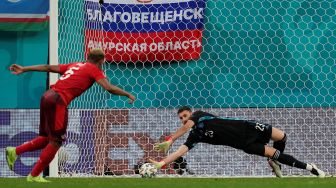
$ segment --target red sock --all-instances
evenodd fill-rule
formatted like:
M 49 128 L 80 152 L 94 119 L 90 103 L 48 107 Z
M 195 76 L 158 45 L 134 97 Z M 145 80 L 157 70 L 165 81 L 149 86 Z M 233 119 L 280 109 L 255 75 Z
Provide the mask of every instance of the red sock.
M 30 141 L 26 142 L 21 145 L 17 147 L 16 148 L 16 154 L 19 155 L 20 155 L 25 152 L 29 151 L 33 151 L 44 148 L 48 143 L 48 139 L 47 137 L 39 136 Z
M 31 175 L 35 177 L 36 176 L 37 176 L 47 167 L 54 157 L 57 152 L 59 148 L 60 147 L 55 146 L 51 144 L 48 144 L 42 151 L 40 155 L 39 159 L 35 165 L 34 166 L 32 170 Z

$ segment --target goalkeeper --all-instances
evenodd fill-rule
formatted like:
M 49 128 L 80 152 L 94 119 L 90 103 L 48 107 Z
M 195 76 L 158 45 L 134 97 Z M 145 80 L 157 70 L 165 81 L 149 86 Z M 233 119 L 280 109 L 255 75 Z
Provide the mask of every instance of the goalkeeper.
M 201 142 L 216 145 L 224 145 L 239 149 L 249 154 L 252 154 L 267 157 L 269 163 L 277 177 L 282 177 L 280 163 L 306 170 L 319 177 L 325 177 L 325 173 L 321 170 L 317 168 L 314 164 L 310 164 L 299 161 L 292 156 L 284 153 L 287 138 L 284 132 L 267 124 L 260 123 L 255 121 L 248 120 L 218 117 L 206 112 L 200 111 L 192 112 L 190 108 L 185 105 L 178 110 L 178 115 L 183 125 L 165 142 L 155 144 L 153 148 L 157 151 L 163 151 L 165 154 L 174 141 L 190 130 L 189 136 L 184 144 L 180 146 L 178 150 L 169 155 L 160 162 L 152 160 L 149 160 L 159 169 L 164 165 L 171 163 L 179 157 L 184 155 L 198 143 Z M 275 141 L 273 147 L 266 144 L 271 140 Z

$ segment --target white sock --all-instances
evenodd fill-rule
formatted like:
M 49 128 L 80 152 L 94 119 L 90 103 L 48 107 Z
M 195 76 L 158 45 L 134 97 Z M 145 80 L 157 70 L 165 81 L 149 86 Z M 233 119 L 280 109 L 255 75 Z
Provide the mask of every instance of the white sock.
M 310 171 L 313 169 L 313 166 L 309 164 L 307 164 L 306 169 Z

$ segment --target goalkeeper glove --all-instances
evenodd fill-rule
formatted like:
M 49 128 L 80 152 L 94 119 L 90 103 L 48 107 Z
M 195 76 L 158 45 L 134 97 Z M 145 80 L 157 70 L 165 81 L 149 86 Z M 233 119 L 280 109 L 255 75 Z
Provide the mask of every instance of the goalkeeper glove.
M 153 164 L 155 167 L 155 168 L 160 169 L 165 165 L 165 162 L 164 161 L 160 161 L 160 162 L 150 159 L 149 158 L 149 162 Z
M 169 140 L 161 143 L 158 143 L 154 144 L 154 150 L 156 151 L 160 151 L 158 152 L 163 151 L 165 153 L 167 152 L 172 143 L 172 141 L 170 138 Z

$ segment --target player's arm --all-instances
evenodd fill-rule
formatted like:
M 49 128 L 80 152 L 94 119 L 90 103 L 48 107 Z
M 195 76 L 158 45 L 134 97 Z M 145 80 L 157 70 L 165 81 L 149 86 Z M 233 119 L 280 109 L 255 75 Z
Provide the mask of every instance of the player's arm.
M 110 84 L 110 83 L 106 78 L 102 78 L 102 79 L 97 80 L 97 83 L 102 86 L 105 90 L 112 94 L 123 96 L 124 96 L 128 97 L 130 101 L 129 102 L 129 103 L 133 103 L 134 102 L 136 98 L 131 94 L 114 85 Z
M 187 146 L 185 145 L 181 145 L 176 151 L 172 153 L 162 160 L 160 162 L 150 159 L 148 160 L 153 164 L 154 164 L 157 169 L 160 169 L 161 167 L 174 161 L 180 157 L 186 154 L 189 150 Z
M 154 146 L 154 150 L 159 151 L 163 151 L 165 153 L 167 152 L 169 148 L 175 140 L 176 140 L 182 136 L 187 132 L 188 132 L 191 127 L 195 125 L 195 123 L 191 120 L 189 120 L 179 128 L 167 141 L 160 143 L 156 143 Z
M 192 128 L 195 124 L 192 120 L 189 120 L 179 128 L 171 137 L 172 142 L 173 142 L 182 136 Z
M 21 66 L 16 64 L 12 64 L 9 69 L 11 70 L 13 74 L 20 74 L 26 72 L 32 71 L 45 72 L 49 72 L 60 73 L 60 69 L 58 65 L 44 65 L 26 66 Z

